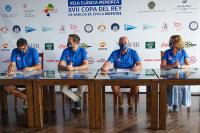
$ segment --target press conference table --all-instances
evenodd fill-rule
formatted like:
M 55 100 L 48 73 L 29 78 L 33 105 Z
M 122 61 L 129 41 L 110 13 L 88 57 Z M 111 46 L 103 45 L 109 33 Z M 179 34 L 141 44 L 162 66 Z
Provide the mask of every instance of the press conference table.
M 42 96 L 42 92 L 43 86 L 58 85 L 73 85 L 71 86 L 77 85 L 75 86 L 84 85 L 88 85 L 88 96 L 89 108 L 88 106 L 89 126 L 91 128 L 95 128 L 95 114 L 96 114 L 94 109 L 95 103 L 94 105 L 95 100 L 94 91 L 95 93 L 94 81 L 93 83 L 96 74 L 98 70 L 94 70 L 86 71 L 88 70 L 81 71 L 75 72 L 77 71 L 66 71 L 50 70 L 46 70 L 40 77 L 40 78 L 33 81 L 33 85 L 34 91 L 33 93 L 34 97 L 35 123 L 35 127 L 40 128 L 41 128 L 44 126 L 43 119 L 43 115 Z
M 153 69 L 144 69 L 144 70 L 136 72 L 131 71 L 131 72 L 116 71 L 112 71 L 106 74 L 102 74 L 101 72 L 98 73 L 95 79 L 95 91 L 96 95 L 95 96 L 98 100 L 98 102 L 105 102 L 104 98 L 105 98 L 104 93 L 102 90 L 103 86 L 110 85 L 110 86 L 114 85 L 125 86 L 142 86 L 142 85 L 151 87 L 151 92 L 150 90 L 151 96 L 150 94 L 151 106 L 151 128 L 154 129 L 158 129 L 158 82 L 156 74 L 151 70 Z M 103 111 L 105 107 L 105 103 L 96 105 L 97 116 L 96 117 L 96 123 L 98 128 L 101 128 L 102 124 Z
M 157 96 L 158 87 L 157 89 L 158 81 L 155 75 L 151 69 L 147 69 L 140 72 L 118 72 L 112 71 L 107 74 L 102 75 L 98 70 L 81 71 L 75 72 L 53 70 L 39 71 L 27 73 L 19 72 L 13 75 L 0 75 L 0 85 L 8 85 L 12 84 L 17 85 L 24 85 L 27 90 L 27 104 L 28 108 L 27 109 L 28 127 L 32 127 L 41 128 L 44 126 L 43 119 L 43 107 L 42 102 L 43 104 L 42 98 L 43 99 L 42 89 L 46 88 L 43 86 L 66 85 L 88 85 L 88 100 L 89 104 L 88 110 L 89 124 L 89 128 L 93 128 L 95 129 L 102 128 L 103 124 L 103 106 L 106 104 L 103 104 L 104 98 L 104 94 L 102 86 L 107 85 L 146 85 L 151 86 L 151 125 L 152 129 L 158 129 L 158 94 Z M 7 111 L 6 99 L 5 94 L 3 88 L 1 88 L 1 111 Z
M 100 71 L 96 70 L 83 71 L 73 72 L 53 70 L 39 71 L 32 74 L 28 73 L 19 72 L 14 75 L 9 75 L 1 73 L 0 78 L 0 85 L 9 85 L 13 84 L 18 85 L 22 85 L 26 86 L 27 92 L 27 102 L 28 110 L 27 108 L 28 127 L 34 127 L 41 128 L 44 126 L 43 119 L 42 93 L 42 89 L 45 89 L 44 86 L 65 85 L 88 85 L 88 110 L 89 128 L 93 128 L 95 129 L 102 128 L 103 124 L 103 114 L 105 103 L 105 96 L 103 86 L 107 85 L 132 86 L 139 85 L 151 86 L 150 94 L 151 108 L 151 129 L 166 129 L 167 100 L 167 86 L 172 85 L 200 85 L 200 73 L 199 69 L 187 69 L 183 70 L 177 69 L 167 70 L 169 71 L 158 69 L 145 69 L 139 72 L 123 72 L 111 71 L 105 74 L 100 73 Z M 6 96 L 4 92 L 3 88 L 0 89 L 1 111 L 7 111 L 7 107 Z M 158 89 L 159 91 L 159 105 L 158 102 Z M 159 106 L 159 113 L 158 110 L 158 104 Z
M 167 121 L 167 110 L 168 112 L 167 105 L 167 89 L 169 86 L 176 85 L 200 85 L 200 70 L 196 68 L 190 68 L 186 69 L 173 69 L 169 70 L 157 69 L 154 70 L 157 75 L 159 79 L 159 129 L 161 129 L 162 130 L 167 128 L 166 119 Z
M 39 71 L 25 72 L 19 71 L 13 74 L 8 74 L 5 72 L 1 72 L 0 75 L 0 98 L 1 112 L 6 112 L 7 110 L 7 98 L 6 94 L 4 90 L 4 86 L 9 85 L 22 85 L 26 88 L 27 98 L 27 126 L 30 127 L 35 127 L 34 116 L 35 118 L 34 113 L 33 96 L 33 92 L 32 83 L 33 79 L 37 78 L 37 76 L 41 74 L 44 71 Z

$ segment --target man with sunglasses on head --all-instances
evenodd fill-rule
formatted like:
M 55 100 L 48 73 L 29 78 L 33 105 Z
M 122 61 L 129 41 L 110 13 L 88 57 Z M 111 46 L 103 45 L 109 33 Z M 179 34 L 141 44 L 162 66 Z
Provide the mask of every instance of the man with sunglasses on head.
M 7 70 L 8 72 L 8 74 L 13 74 L 17 71 L 20 70 L 26 72 L 36 70 L 40 70 L 41 68 L 41 64 L 39 62 L 39 56 L 38 51 L 34 48 L 28 46 L 28 43 L 26 39 L 22 38 L 21 38 L 17 40 L 17 48 L 13 49 L 11 56 L 11 61 L 9 65 Z M 10 85 L 5 87 L 5 91 L 23 99 L 24 99 L 24 103 L 26 103 L 26 100 L 27 98 L 25 94 L 16 88 L 16 86 Z M 23 87 L 24 89 L 24 86 Z
M 119 45 L 119 49 L 112 52 L 112 53 L 108 59 L 103 65 L 101 69 L 102 72 L 108 72 L 111 64 L 112 63 L 114 64 L 114 68 L 117 69 L 129 69 L 132 71 L 137 71 L 142 69 L 142 64 L 138 55 L 136 51 L 127 47 L 127 45 L 129 41 L 127 37 L 125 36 L 121 36 L 123 37 L 120 37 L 118 45 Z M 135 99 L 131 96 L 135 96 L 137 92 L 138 94 L 139 88 L 138 86 L 131 86 L 130 92 L 128 95 L 128 105 L 131 110 L 133 107 L 133 99 Z M 112 86 L 112 88 L 114 95 L 118 97 L 119 101 L 118 103 L 119 105 L 119 109 L 122 109 L 123 107 L 123 96 L 120 91 L 120 86 Z

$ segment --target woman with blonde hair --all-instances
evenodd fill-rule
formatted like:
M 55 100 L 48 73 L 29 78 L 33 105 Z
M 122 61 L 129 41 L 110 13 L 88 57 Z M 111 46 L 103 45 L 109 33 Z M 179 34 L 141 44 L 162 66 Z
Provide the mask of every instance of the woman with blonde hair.
M 161 68 L 169 70 L 170 69 L 177 68 L 182 69 L 189 68 L 190 63 L 189 62 L 189 57 L 187 53 L 184 48 L 184 44 L 180 35 L 174 35 L 170 37 L 169 44 L 170 49 L 166 50 L 164 54 L 164 56 L 161 62 Z M 177 111 L 179 106 L 183 105 L 187 107 L 189 107 L 191 104 L 191 97 L 190 86 L 173 86 L 172 88 L 168 88 L 167 92 L 168 98 L 168 105 L 173 107 L 173 111 Z

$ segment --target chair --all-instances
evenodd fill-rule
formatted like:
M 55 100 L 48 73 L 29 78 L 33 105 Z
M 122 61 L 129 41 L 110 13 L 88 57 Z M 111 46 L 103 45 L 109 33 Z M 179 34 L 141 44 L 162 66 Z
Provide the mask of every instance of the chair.
M 39 61 L 41 65 L 43 71 L 44 63 L 44 53 L 39 53 Z M 16 96 L 14 96 L 14 103 L 15 111 L 17 108 L 17 101 L 18 97 Z M 17 89 L 24 93 L 26 93 L 26 89 L 23 85 L 21 89 L 21 87 Z

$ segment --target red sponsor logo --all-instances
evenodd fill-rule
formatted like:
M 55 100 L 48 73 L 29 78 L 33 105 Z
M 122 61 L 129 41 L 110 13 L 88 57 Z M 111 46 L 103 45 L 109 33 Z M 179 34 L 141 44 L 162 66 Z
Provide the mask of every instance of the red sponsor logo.
M 67 44 L 60 44 L 59 47 L 59 49 L 63 49 L 67 48 Z
M 98 59 L 97 62 L 106 62 L 106 59 L 102 58 L 100 59 Z
M 174 27 L 176 30 L 177 31 L 181 31 L 183 28 L 182 24 L 183 23 L 179 22 L 174 21 Z
M 160 62 L 162 60 L 160 59 L 144 59 L 145 62 Z
M 0 34 L 2 32 L 3 33 L 7 33 L 8 32 L 8 28 L 6 27 L 1 27 L 0 25 Z
M 164 48 L 168 47 L 169 47 L 169 46 L 168 42 L 163 42 L 161 45 L 161 47 L 166 47 Z
M 59 62 L 59 60 L 46 60 L 46 62 Z

